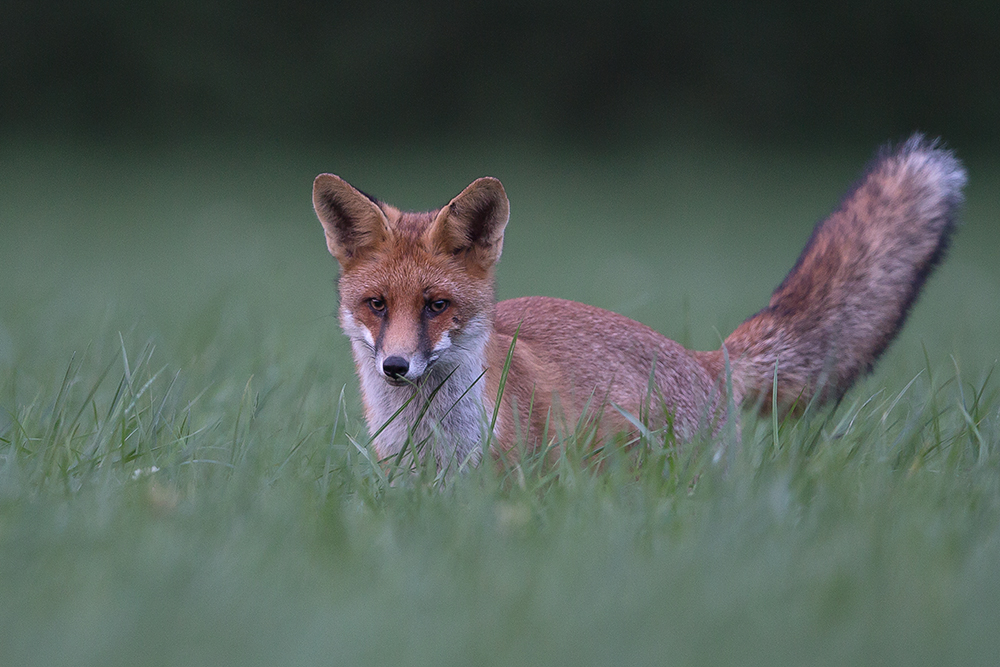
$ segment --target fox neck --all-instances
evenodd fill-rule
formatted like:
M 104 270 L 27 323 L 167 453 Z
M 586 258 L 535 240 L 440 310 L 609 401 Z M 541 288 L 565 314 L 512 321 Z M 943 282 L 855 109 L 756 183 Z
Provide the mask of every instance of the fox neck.
M 434 363 L 414 386 L 395 386 L 388 383 L 371 363 L 371 351 L 363 341 L 353 340 L 352 345 L 366 409 L 366 416 L 370 432 L 377 435 L 372 442 L 380 459 L 398 455 L 405 444 L 409 455 L 417 450 L 421 459 L 430 452 L 441 466 L 475 464 L 480 460 L 484 441 L 488 428 L 487 416 L 492 414 L 494 400 L 486 393 L 486 351 L 492 334 L 492 321 L 464 334 Z

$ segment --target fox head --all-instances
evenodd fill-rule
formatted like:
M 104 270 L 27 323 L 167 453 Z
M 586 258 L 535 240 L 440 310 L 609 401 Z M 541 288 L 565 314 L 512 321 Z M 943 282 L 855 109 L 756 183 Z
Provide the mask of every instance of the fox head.
M 501 254 L 504 230 L 509 216 L 509 203 L 501 183 L 495 178 L 479 178 L 441 209 L 424 213 L 404 212 L 370 197 L 333 174 L 320 174 L 314 181 L 313 205 L 325 232 L 327 247 L 342 267 L 339 282 L 341 327 L 351 339 L 363 387 L 376 380 L 391 385 L 413 385 L 426 377 L 434 366 L 449 371 L 457 365 L 478 365 L 474 372 L 482 372 L 482 353 L 492 329 L 494 301 L 492 272 Z

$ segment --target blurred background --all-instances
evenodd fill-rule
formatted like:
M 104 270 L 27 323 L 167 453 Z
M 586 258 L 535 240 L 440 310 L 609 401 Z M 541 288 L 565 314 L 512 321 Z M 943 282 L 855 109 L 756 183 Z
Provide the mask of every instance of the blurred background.
M 978 367 L 997 358 L 996 345 L 983 337 L 1000 319 L 1000 272 L 996 269 L 997 144 L 1000 139 L 1000 5 L 992 0 L 805 3 L 523 1 L 361 3 L 259 0 L 88 0 L 6 0 L 0 7 L 0 361 L 53 359 L 58 372 L 71 353 L 98 339 L 116 350 L 120 333 L 133 348 L 152 338 L 174 364 L 208 354 L 242 365 L 225 372 L 234 378 L 260 372 L 260 364 L 294 368 L 293 351 L 321 349 L 341 363 L 335 375 L 354 391 L 349 351 L 334 322 L 336 265 L 326 252 L 309 197 L 314 175 L 334 171 L 366 191 L 406 209 L 438 208 L 479 175 L 500 176 L 513 204 L 498 281 L 499 298 L 541 293 L 584 301 L 631 316 L 690 346 L 707 349 L 758 308 L 790 267 L 817 219 L 828 213 L 877 147 L 918 131 L 945 138 L 971 168 L 965 226 L 904 336 L 914 336 L 907 373 L 923 365 L 920 340 L 945 355 L 960 348 Z M 240 341 L 265 347 L 250 353 Z
M 1000 5 L 991 0 L 806 3 L 688 2 L 505 1 L 364 3 L 258 0 L 41 1 L 7 0 L 0 11 L 0 127 L 4 133 L 163 141 L 196 135 L 335 141 L 369 145 L 467 136 L 478 141 L 555 140 L 594 145 L 640 142 L 705 128 L 768 141 L 848 140 L 866 145 L 904 136 L 916 129 L 979 147 L 1000 139 L 1000 85 L 997 38 L 1000 33 Z

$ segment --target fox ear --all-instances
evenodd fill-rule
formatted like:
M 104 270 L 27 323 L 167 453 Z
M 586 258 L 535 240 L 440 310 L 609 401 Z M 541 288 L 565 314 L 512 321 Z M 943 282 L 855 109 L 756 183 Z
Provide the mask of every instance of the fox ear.
M 484 269 L 490 268 L 499 260 L 502 249 L 504 229 L 509 219 L 509 202 L 500 180 L 486 176 L 473 182 L 439 212 L 437 217 L 425 233 L 424 238 L 433 251 L 455 255 L 467 252 L 469 259 Z
M 344 269 L 363 251 L 385 240 L 390 233 L 387 218 L 376 202 L 334 174 L 321 174 L 313 182 L 313 202 L 315 211 L 324 228 L 328 249 Z

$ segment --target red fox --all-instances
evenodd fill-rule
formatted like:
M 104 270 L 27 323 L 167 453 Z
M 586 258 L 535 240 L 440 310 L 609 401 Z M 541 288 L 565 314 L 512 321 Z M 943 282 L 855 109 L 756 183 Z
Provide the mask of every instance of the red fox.
M 584 304 L 547 297 L 523 297 L 496 303 L 493 272 L 501 253 L 510 204 L 499 179 L 478 178 L 441 209 L 422 213 L 404 212 L 361 192 L 334 174 L 321 174 L 314 181 L 313 201 L 330 252 L 339 263 L 339 321 L 351 342 L 373 446 L 380 457 L 431 452 L 439 464 L 476 464 L 486 446 L 500 457 L 555 444 L 578 424 L 593 421 L 600 437 L 637 430 L 635 416 L 644 412 L 650 429 L 669 427 L 678 441 L 687 441 L 731 418 L 727 405 L 770 409 L 774 387 L 781 411 L 840 398 L 860 374 L 867 373 L 901 327 L 924 282 L 946 250 L 967 177 L 953 153 L 916 134 L 899 147 L 881 149 L 835 211 L 816 226 L 802 254 L 763 310 L 744 321 L 715 352 L 690 351 L 646 326 L 618 314 Z

